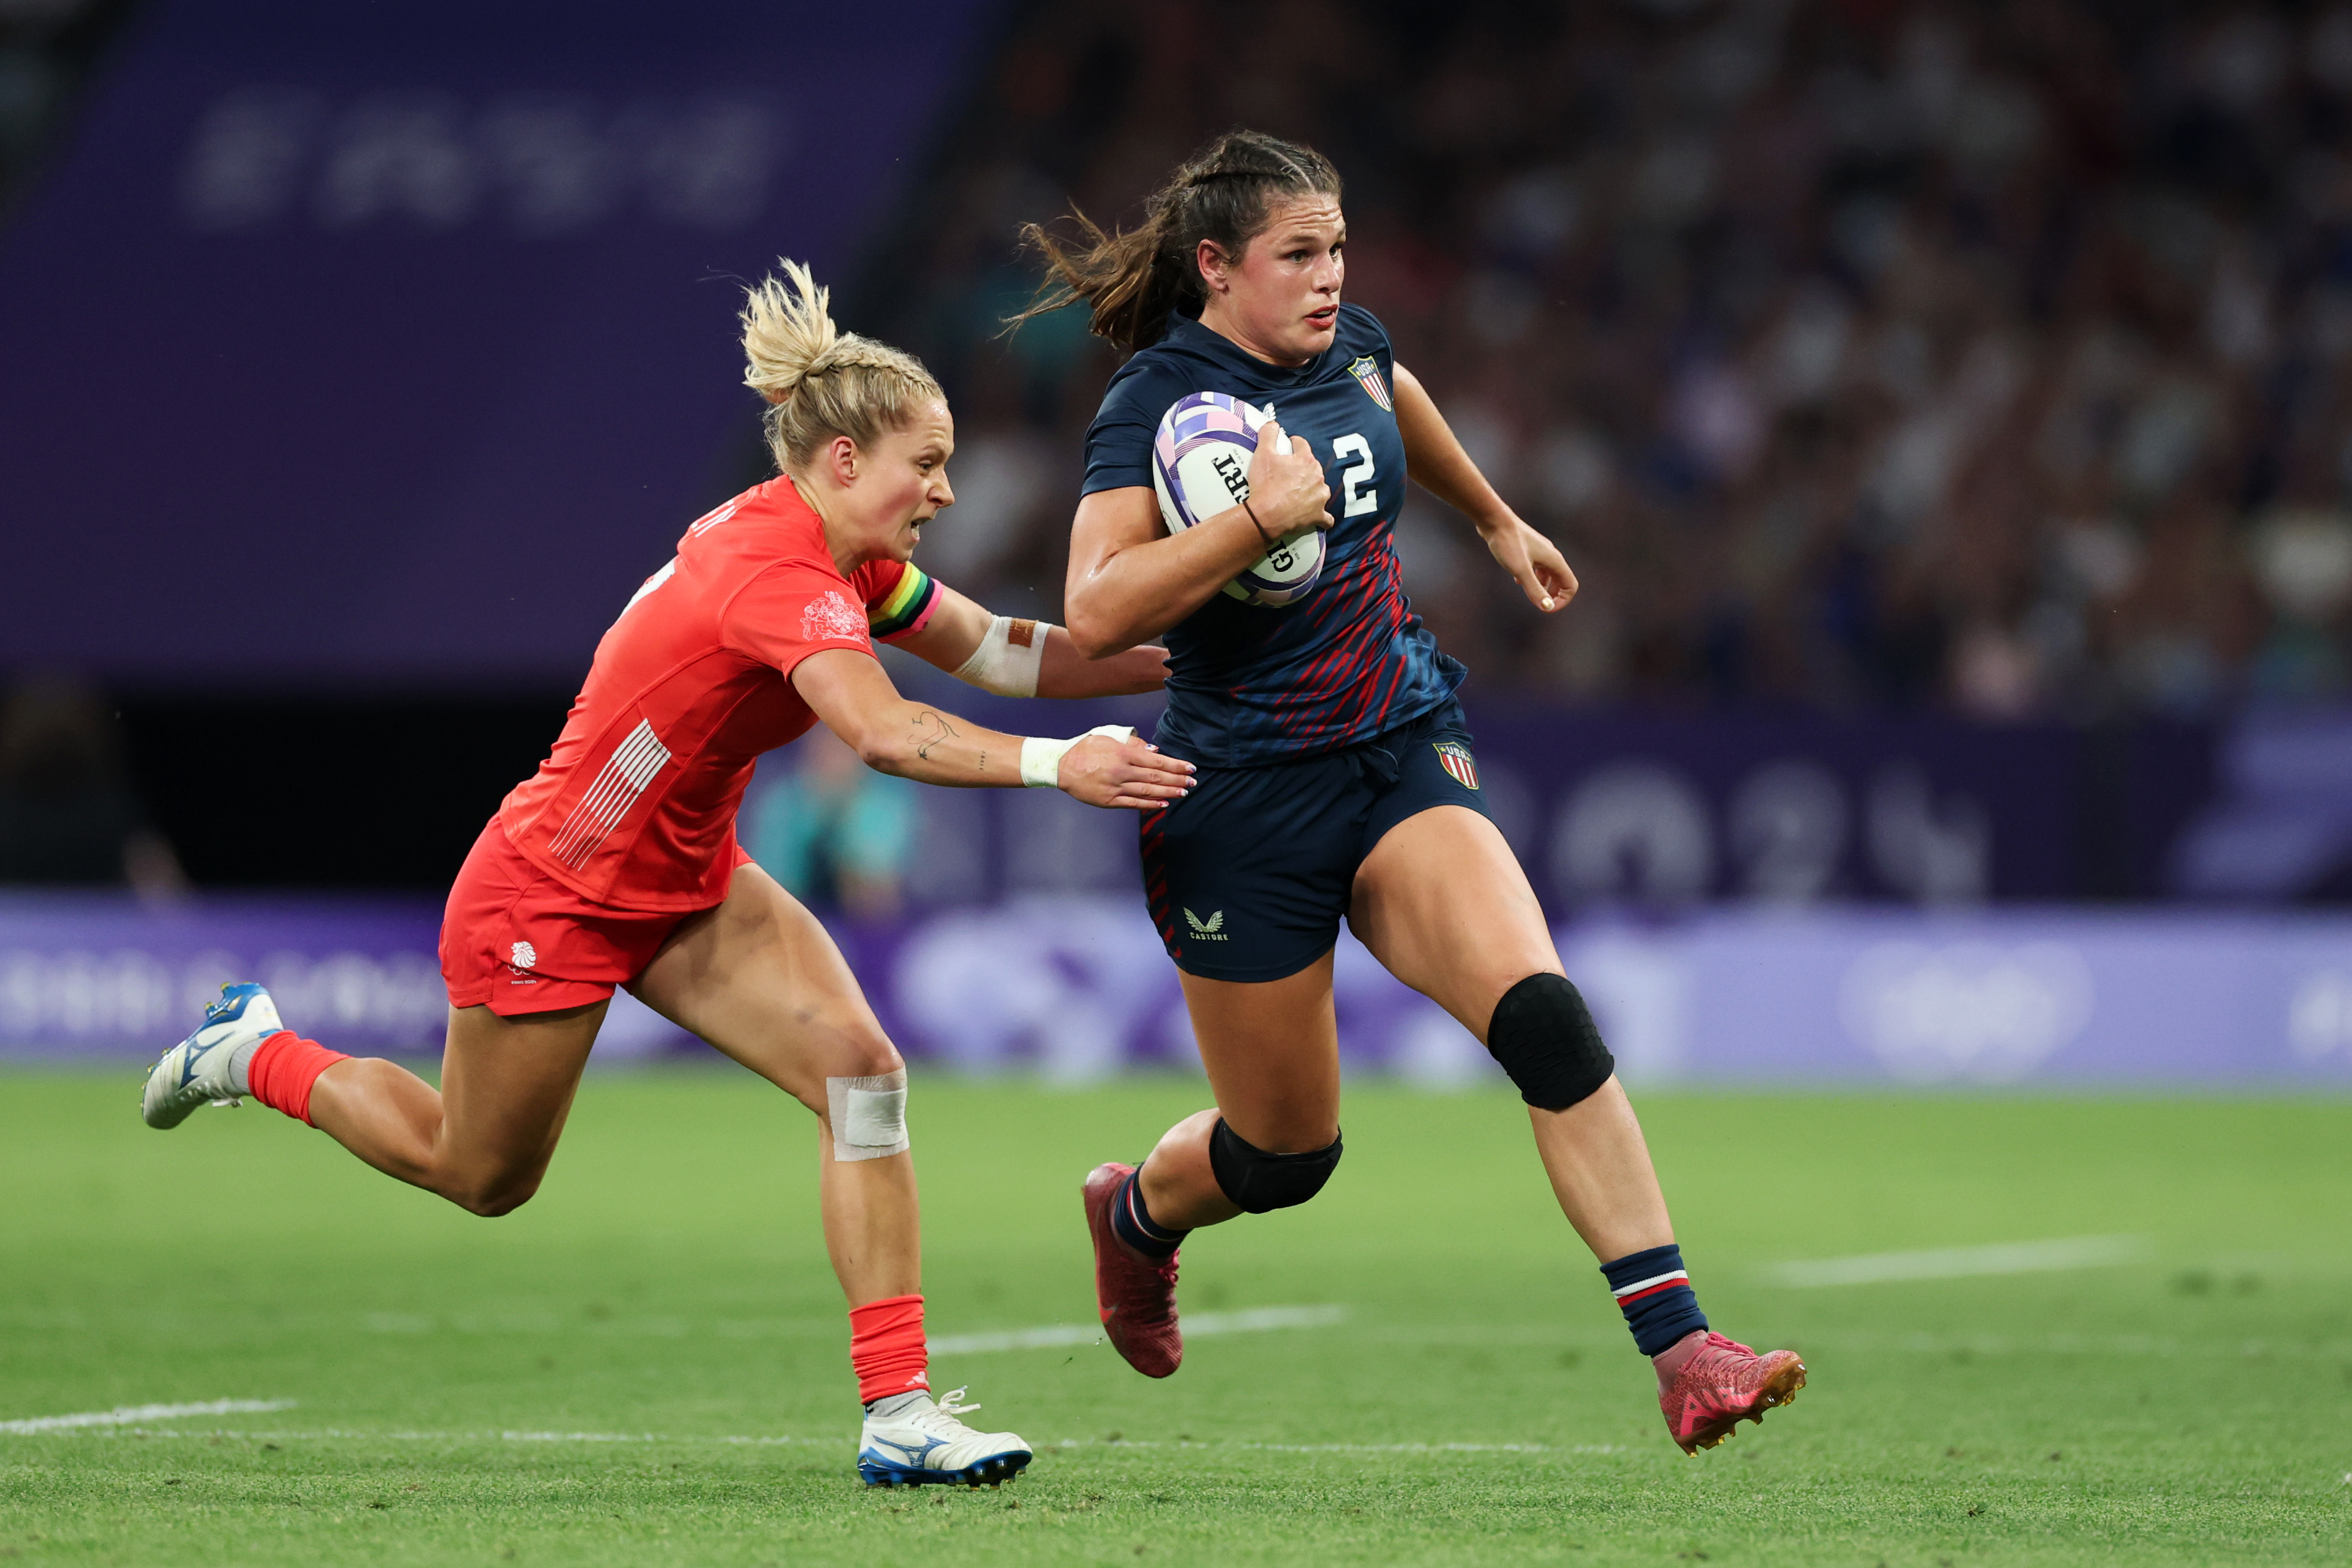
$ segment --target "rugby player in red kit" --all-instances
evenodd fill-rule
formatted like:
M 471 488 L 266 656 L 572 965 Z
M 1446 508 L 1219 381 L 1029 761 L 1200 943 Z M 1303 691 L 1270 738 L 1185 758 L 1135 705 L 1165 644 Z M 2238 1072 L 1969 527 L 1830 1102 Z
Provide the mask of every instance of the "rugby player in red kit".
M 485 826 L 450 890 L 439 946 L 451 1011 L 438 1089 L 389 1060 L 348 1057 L 295 1034 L 259 984 L 234 984 L 150 1074 L 142 1109 L 150 1125 L 173 1127 L 203 1104 L 249 1096 L 316 1127 L 377 1168 L 485 1217 L 509 1213 L 538 1189 L 616 985 L 801 1101 L 817 1118 L 822 1214 L 831 1261 L 850 1304 L 852 1361 L 866 1409 L 857 1469 L 869 1484 L 1001 1481 L 1030 1462 L 1030 1447 L 1012 1433 L 978 1433 L 958 1417 L 978 1407 L 929 1393 L 905 1068 L 826 931 L 738 846 L 734 818 L 758 757 L 823 722 L 878 770 L 944 786 L 1056 787 L 1091 806 L 1151 811 L 1185 794 L 1192 769 L 1119 729 L 1063 741 L 999 734 L 898 694 L 873 649 L 887 639 L 987 690 L 1077 697 L 1159 688 L 1165 654 L 1149 646 L 1090 663 L 1058 626 L 992 615 L 911 564 L 922 527 L 951 503 L 952 420 L 938 382 L 908 354 L 835 329 L 807 271 L 792 264 L 751 293 L 743 317 L 748 383 L 769 400 L 769 439 L 782 473 L 697 520 L 606 632 L 553 752 Z

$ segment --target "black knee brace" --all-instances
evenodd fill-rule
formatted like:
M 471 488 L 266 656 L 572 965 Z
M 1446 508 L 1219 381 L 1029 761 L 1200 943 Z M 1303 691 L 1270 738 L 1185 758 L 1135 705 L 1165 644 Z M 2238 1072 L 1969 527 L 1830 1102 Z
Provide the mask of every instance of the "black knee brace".
M 1531 1106 L 1557 1113 L 1586 1099 L 1600 1089 L 1614 1072 L 1613 1059 L 1602 1042 L 1581 996 L 1570 981 L 1557 974 L 1541 973 L 1528 977 L 1507 990 L 1495 1009 L 1487 1036 L 1487 1047 Z
M 1246 1213 L 1263 1213 L 1304 1203 L 1316 1195 L 1327 1182 L 1343 1153 L 1339 1137 L 1325 1148 L 1305 1153 L 1276 1154 L 1258 1149 L 1237 1135 L 1221 1117 L 1210 1138 L 1210 1159 L 1214 1178 L 1226 1197 Z

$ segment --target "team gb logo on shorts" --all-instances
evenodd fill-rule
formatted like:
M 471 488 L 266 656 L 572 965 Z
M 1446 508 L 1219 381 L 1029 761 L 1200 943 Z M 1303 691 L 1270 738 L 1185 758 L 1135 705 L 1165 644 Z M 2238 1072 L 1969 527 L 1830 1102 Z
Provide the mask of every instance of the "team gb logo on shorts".
M 802 633 L 804 641 L 843 640 L 866 641 L 867 621 L 838 591 L 829 591 L 804 606 L 802 621 Z
M 513 967 L 522 970 L 529 970 L 535 967 L 538 956 L 534 945 L 528 941 L 519 941 L 512 944 L 510 951 L 510 963 Z

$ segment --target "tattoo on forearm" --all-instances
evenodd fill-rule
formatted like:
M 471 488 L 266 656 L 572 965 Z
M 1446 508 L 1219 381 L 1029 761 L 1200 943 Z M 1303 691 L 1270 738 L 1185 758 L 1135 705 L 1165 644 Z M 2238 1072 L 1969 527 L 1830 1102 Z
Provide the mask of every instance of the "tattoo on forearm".
M 926 709 L 917 716 L 913 722 L 919 733 L 924 733 L 935 727 L 938 733 L 931 735 L 917 746 L 916 754 L 919 758 L 928 761 L 933 749 L 954 737 L 957 733 L 945 716 Z

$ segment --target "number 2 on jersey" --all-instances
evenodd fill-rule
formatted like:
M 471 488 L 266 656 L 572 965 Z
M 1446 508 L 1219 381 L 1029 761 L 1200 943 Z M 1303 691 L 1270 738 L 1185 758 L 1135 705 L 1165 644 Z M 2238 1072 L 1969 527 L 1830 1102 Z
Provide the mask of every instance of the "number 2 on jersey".
M 1378 497 L 1374 488 L 1375 468 L 1370 444 L 1361 434 L 1351 433 L 1337 439 L 1332 446 L 1335 458 L 1356 457 L 1360 460 L 1346 469 L 1340 478 L 1345 500 L 1343 517 L 1351 517 L 1377 511 Z

